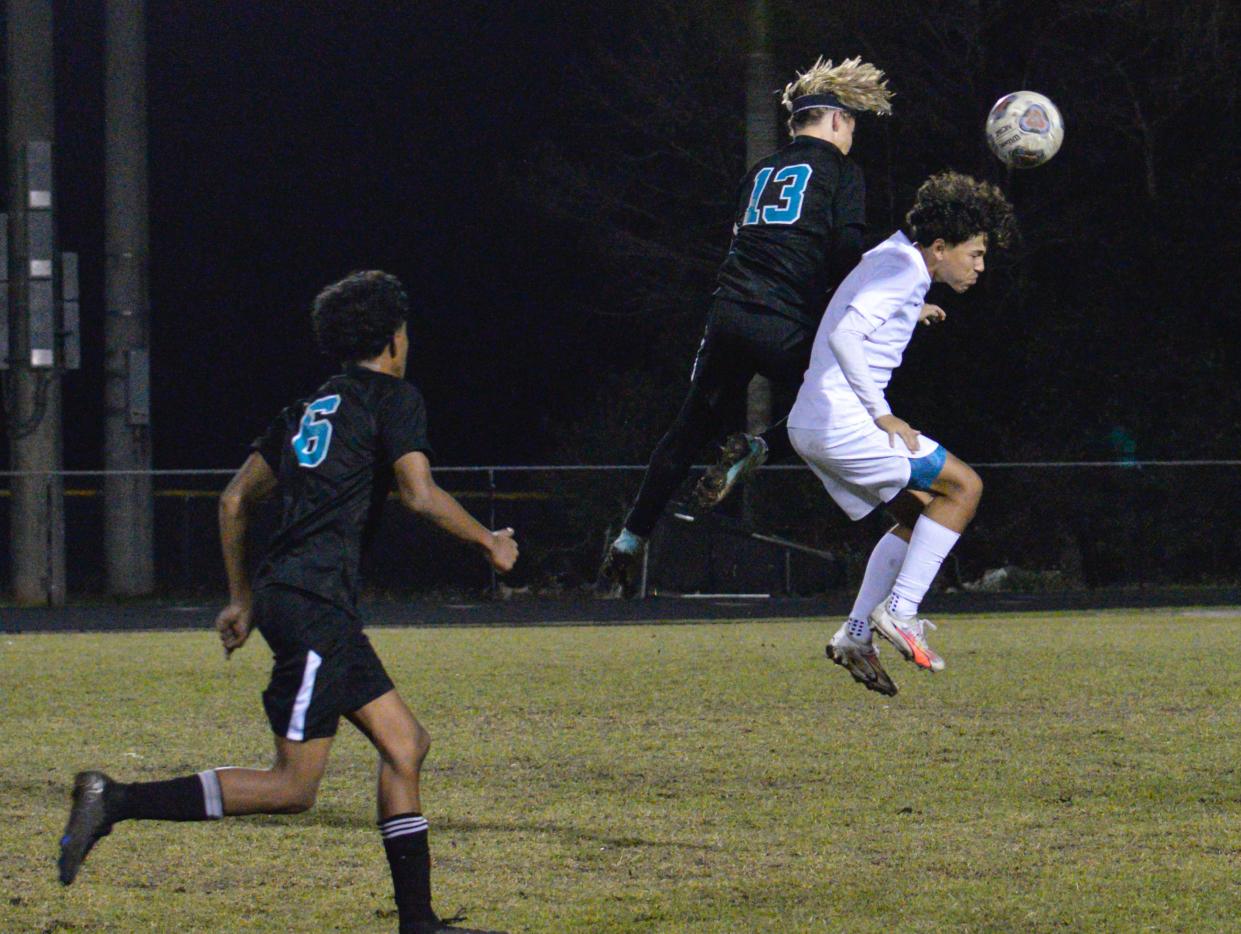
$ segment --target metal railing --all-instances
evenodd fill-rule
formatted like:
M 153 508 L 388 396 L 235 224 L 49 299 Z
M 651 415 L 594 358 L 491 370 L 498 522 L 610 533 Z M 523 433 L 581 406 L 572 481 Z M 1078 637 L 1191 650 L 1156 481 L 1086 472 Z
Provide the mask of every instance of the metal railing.
M 994 568 L 1014 568 L 1026 587 L 1097 586 L 1236 581 L 1241 575 L 1241 536 L 1234 521 L 1241 508 L 1240 459 L 1012 462 L 974 462 L 988 484 L 979 515 L 942 576 L 945 586 L 966 586 Z M 650 548 L 651 587 L 661 592 L 714 591 L 818 592 L 855 586 L 883 519 L 851 524 L 844 520 L 803 464 L 766 465 L 752 483 L 745 522 L 730 528 L 663 522 Z M 523 547 L 522 565 L 507 586 L 538 591 L 571 590 L 588 585 L 610 535 L 616 531 L 645 465 L 542 464 L 435 467 L 436 477 L 491 527 L 515 526 Z M 112 476 L 148 473 L 155 481 L 157 587 L 162 594 L 218 593 L 223 584 L 214 499 L 234 469 L 164 469 L 110 472 Z M 495 592 L 502 584 L 472 556 L 396 508 L 390 506 L 367 577 L 372 588 L 389 594 L 415 593 L 445 587 L 466 593 Z M 66 539 L 71 597 L 102 593 L 102 483 L 110 471 L 68 470 L 55 473 L 0 471 L 0 542 L 7 542 L 9 481 L 17 476 L 58 476 L 66 485 Z M 275 527 L 274 509 L 256 524 L 259 539 Z M 0 568 L 0 592 L 7 588 L 9 568 Z

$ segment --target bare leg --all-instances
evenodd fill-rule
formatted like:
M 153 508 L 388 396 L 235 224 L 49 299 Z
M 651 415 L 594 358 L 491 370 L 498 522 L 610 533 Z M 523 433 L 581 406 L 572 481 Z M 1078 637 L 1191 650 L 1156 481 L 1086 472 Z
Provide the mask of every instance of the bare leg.
M 398 693 L 392 690 L 346 717 L 375 745 L 379 755 L 378 793 L 378 816 L 381 821 L 395 814 L 421 813 L 420 790 L 420 770 L 430 747 L 430 735 L 415 718 Z
M 889 532 L 908 543 L 917 520 L 934 498 L 930 493 L 912 490 L 904 490 L 886 506 L 886 511 L 896 524 Z
M 973 469 L 953 455 L 949 453 L 940 474 L 931 487 L 935 495 L 932 502 L 924 510 L 925 515 L 940 525 L 959 533 L 964 531 L 976 513 L 983 490 L 982 480 Z
M 368 737 L 379 753 L 378 794 L 377 804 L 379 827 L 392 876 L 401 931 L 411 930 L 420 923 L 429 925 L 436 919 L 431 906 L 430 861 L 427 823 L 422 814 L 419 783 L 421 766 L 430 747 L 430 735 L 417 721 L 396 691 L 392 690 L 347 716 L 354 725 Z
M 937 671 L 943 669 L 943 661 L 929 649 L 916 615 L 920 605 L 950 551 L 975 514 L 982 492 L 982 481 L 971 468 L 949 453 L 940 474 L 931 486 L 934 496 L 913 525 L 908 547 L 899 572 L 894 582 L 890 602 L 876 609 L 871 623 L 907 657 L 922 667 Z M 904 497 L 897 513 L 910 504 Z M 900 516 L 901 527 L 905 526 L 908 516 Z
M 332 738 L 320 738 L 301 742 L 275 737 L 276 761 L 271 769 L 261 770 L 238 768 L 223 768 L 215 770 L 221 790 L 225 814 L 230 816 L 260 813 L 301 813 L 313 806 L 331 747 Z

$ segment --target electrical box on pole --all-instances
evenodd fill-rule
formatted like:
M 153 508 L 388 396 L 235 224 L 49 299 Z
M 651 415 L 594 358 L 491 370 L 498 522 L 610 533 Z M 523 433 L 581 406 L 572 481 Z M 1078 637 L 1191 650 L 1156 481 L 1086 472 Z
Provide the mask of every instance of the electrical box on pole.
M 27 220 L 28 265 L 24 273 L 28 279 L 29 365 L 33 368 L 53 368 L 56 364 L 57 329 L 54 290 L 54 231 L 52 207 L 52 147 L 50 141 L 29 141 L 25 146 L 25 169 Z

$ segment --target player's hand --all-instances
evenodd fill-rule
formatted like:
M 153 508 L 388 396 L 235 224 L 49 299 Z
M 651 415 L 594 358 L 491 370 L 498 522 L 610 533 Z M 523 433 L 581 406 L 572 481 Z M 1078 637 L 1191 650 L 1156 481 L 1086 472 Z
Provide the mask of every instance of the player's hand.
M 216 628 L 227 657 L 231 656 L 232 652 L 245 644 L 251 631 L 251 605 L 233 601 L 218 614 L 215 623 Z
M 919 431 L 914 429 L 905 421 L 891 414 L 887 414 L 874 419 L 876 425 L 888 434 L 890 447 L 895 448 L 895 438 L 900 437 L 911 453 L 916 453 L 919 448 Z
M 514 531 L 511 527 L 491 532 L 491 540 L 487 547 L 488 559 L 494 568 L 501 573 L 506 573 L 512 569 L 519 555 L 519 549 L 514 536 Z
M 940 306 L 932 304 L 923 304 L 919 316 L 919 323 L 926 325 L 931 325 L 945 321 L 947 316 L 945 311 Z

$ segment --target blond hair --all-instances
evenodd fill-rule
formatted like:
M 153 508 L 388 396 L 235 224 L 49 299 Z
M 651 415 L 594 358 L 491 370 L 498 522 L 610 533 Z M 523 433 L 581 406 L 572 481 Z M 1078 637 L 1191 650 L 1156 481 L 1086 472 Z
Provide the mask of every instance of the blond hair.
M 831 60 L 820 57 L 810 69 L 797 75 L 796 79 L 785 86 L 782 96 L 782 104 L 792 114 L 795 100 L 806 95 L 831 94 L 837 98 L 843 108 L 853 112 L 871 112 L 883 115 L 890 114 L 892 93 L 888 88 L 883 71 L 857 57 L 845 60 L 835 66 Z M 823 111 L 830 108 L 816 108 L 800 112 L 790 118 L 790 127 L 816 122 L 824 116 Z

